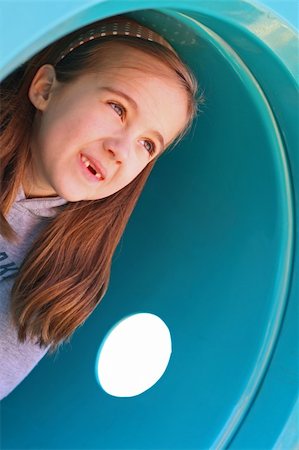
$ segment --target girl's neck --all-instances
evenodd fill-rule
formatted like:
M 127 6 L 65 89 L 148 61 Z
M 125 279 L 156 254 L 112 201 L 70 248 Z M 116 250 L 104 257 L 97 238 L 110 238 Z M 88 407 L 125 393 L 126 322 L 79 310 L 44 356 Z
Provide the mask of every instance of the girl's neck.
M 51 194 L 49 191 L 47 191 L 42 189 L 36 188 L 30 183 L 28 183 L 25 181 L 23 181 L 22 185 L 23 189 L 26 199 L 37 198 L 42 198 L 57 197 L 57 194 L 52 192 Z
M 53 197 L 57 197 L 57 194 L 47 187 L 43 186 L 37 181 L 34 173 L 30 165 L 29 166 L 25 171 L 25 173 L 22 184 L 23 189 L 26 199 L 36 198 Z

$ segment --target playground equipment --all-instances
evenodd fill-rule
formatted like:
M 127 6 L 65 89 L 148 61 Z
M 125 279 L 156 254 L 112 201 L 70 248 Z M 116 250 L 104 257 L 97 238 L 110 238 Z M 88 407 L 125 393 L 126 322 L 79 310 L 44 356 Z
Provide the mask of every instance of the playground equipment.
M 295 442 L 298 386 L 299 208 L 298 95 L 298 44 L 295 30 L 280 17 L 263 5 L 249 1 L 151 0 L 111 1 L 17 3 L 18 15 L 13 2 L 2 5 L 6 32 L 2 30 L 2 78 L 8 74 L 29 57 L 52 41 L 88 23 L 116 14 L 125 13 L 164 34 L 194 71 L 205 94 L 206 104 L 188 136 L 157 164 L 129 224 L 114 262 L 109 292 L 84 326 L 77 331 L 71 342 L 54 358 L 44 358 L 28 377 L 2 404 L 3 448 L 158 449 L 214 449 L 293 448 Z M 126 398 L 109 395 L 100 387 L 94 368 L 99 349 L 111 329 L 124 318 L 141 312 L 154 314 L 163 320 L 171 333 L 172 351 L 168 366 L 159 381 L 140 395 Z

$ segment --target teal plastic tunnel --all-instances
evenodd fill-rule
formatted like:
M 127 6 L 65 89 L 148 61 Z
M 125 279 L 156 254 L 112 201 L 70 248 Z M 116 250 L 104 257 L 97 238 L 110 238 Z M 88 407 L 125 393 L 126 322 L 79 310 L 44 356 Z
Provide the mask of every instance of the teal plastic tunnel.
M 298 37 L 292 26 L 265 6 L 249 1 L 154 0 L 138 1 L 89 1 L 81 2 L 5 2 L 1 4 L 4 28 L 1 33 L 2 61 L 2 78 L 46 45 L 73 30 L 99 19 L 125 12 L 173 40 L 173 44 L 195 73 L 207 101 L 188 136 L 171 152 L 163 156 L 155 168 L 127 228 L 113 265 L 110 289 L 96 310 L 57 356 L 43 359 L 24 381 L 2 404 L 2 447 L 6 449 L 181 449 L 293 449 L 298 441 L 298 360 L 299 238 L 298 65 Z M 140 395 L 126 398 L 109 395 L 100 386 L 94 372 L 98 351 L 107 334 L 121 319 L 140 312 L 156 314 L 169 327 L 172 343 L 172 353 L 166 371 L 157 383 Z M 179 38 L 175 40 L 175 31 L 179 29 Z

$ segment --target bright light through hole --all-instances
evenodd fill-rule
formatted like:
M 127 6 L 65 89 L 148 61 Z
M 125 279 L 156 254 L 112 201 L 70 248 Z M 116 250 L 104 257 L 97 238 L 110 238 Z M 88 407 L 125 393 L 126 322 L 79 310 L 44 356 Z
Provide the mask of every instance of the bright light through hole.
M 155 315 L 147 313 L 136 314 L 124 319 L 114 326 L 107 335 L 99 350 L 96 365 L 96 372 L 97 378 L 101 386 L 108 394 L 119 397 L 132 397 L 140 394 L 152 387 L 161 377 L 167 368 L 172 350 L 171 345 L 171 338 L 169 330 L 165 323 L 161 319 Z

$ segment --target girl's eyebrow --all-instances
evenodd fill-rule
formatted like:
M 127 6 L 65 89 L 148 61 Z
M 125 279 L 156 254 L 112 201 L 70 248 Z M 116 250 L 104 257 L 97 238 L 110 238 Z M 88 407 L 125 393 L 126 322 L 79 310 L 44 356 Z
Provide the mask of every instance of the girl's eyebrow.
M 138 111 L 138 106 L 134 99 L 129 96 L 123 92 L 116 89 L 105 86 L 101 88 L 113 94 L 115 94 L 122 97 L 126 99 L 127 102 L 131 105 L 134 110 Z
M 132 107 L 135 111 L 138 111 L 138 106 L 134 99 L 125 93 L 116 89 L 112 88 L 108 86 L 101 87 L 102 90 L 105 90 L 111 93 L 124 98 Z M 164 145 L 164 140 L 162 136 L 159 132 L 154 130 L 150 130 L 150 134 L 151 132 L 158 140 L 161 146 L 161 149 L 164 149 L 165 143 Z

